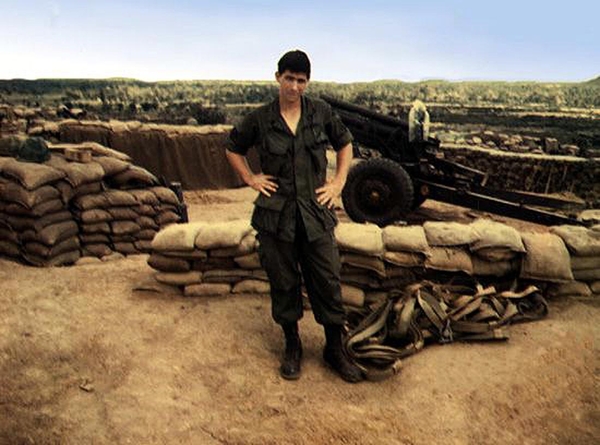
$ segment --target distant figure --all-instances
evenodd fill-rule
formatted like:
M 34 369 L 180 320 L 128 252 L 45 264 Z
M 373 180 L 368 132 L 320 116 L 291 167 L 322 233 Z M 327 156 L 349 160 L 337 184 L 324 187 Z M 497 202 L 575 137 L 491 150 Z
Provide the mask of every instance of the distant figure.
M 409 112 L 409 142 L 421 142 L 427 140 L 429 136 L 429 131 L 430 119 L 429 114 L 424 103 L 419 100 L 415 100 Z
M 304 52 L 297 50 L 288 52 L 281 57 L 275 77 L 279 85 L 278 98 L 252 112 L 230 134 L 232 144 L 226 153 L 230 163 L 246 184 L 259 192 L 252 217 L 252 225 L 257 230 L 261 263 L 269 278 L 273 320 L 282 326 L 285 337 L 285 354 L 279 371 L 283 378 L 292 380 L 300 378 L 302 347 L 298 329 L 298 321 L 303 315 L 301 284 L 303 279 L 316 321 L 324 326 L 326 341 L 324 360 L 346 381 L 357 382 L 363 379 L 362 371 L 345 356 L 342 345 L 344 332 L 345 314 L 341 299 L 340 272 L 340 259 L 333 231 L 337 221 L 333 208 L 334 200 L 340 195 L 345 183 L 352 158 L 352 135 L 324 101 L 303 96 L 310 79 L 310 60 Z M 332 181 L 326 181 L 327 158 L 326 149 L 330 144 L 337 153 L 336 173 Z M 244 156 L 252 146 L 258 151 L 262 173 L 252 173 Z

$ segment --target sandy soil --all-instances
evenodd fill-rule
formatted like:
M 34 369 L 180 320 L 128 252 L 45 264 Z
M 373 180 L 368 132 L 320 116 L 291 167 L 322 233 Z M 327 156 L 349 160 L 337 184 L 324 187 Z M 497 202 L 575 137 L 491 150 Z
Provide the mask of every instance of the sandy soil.
M 153 274 L 143 255 L 99 264 L 53 269 L 33 268 L 0 259 L 0 443 L 119 444 L 123 443 L 266 444 L 600 444 L 600 353 L 600 303 L 597 299 L 567 298 L 551 301 L 551 315 L 542 321 L 511 326 L 511 340 L 499 343 L 433 345 L 405 360 L 401 374 L 380 383 L 346 384 L 322 364 L 323 333 L 308 312 L 300 324 L 306 351 L 302 378 L 295 382 L 282 381 L 277 372 L 282 346 L 281 334 L 270 318 L 268 297 L 259 295 L 224 296 L 216 298 L 193 298 L 133 289 Z M 243 189 L 223 192 L 186 193 L 191 220 L 233 219 L 250 215 L 253 192 Z M 474 212 L 428 201 L 414 218 L 468 219 Z

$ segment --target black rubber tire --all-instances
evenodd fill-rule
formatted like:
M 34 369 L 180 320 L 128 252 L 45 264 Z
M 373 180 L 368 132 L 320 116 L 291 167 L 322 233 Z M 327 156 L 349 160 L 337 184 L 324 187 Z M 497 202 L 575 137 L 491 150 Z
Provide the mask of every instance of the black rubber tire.
M 396 162 L 385 158 L 377 158 L 358 163 L 350 170 L 347 181 L 342 193 L 342 199 L 345 211 L 354 222 L 371 222 L 382 227 L 402 218 L 411 211 L 413 200 L 413 184 L 411 178 L 403 167 Z
M 413 202 L 411 208 L 413 210 L 415 210 L 421 206 L 428 198 L 422 194 L 418 186 L 418 185 L 413 182 Z

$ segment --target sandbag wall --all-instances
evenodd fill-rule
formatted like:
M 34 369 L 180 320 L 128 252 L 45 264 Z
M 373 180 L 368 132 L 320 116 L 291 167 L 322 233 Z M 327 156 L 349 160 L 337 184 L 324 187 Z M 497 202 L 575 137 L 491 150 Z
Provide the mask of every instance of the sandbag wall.
M 30 135 L 38 135 L 48 138 L 52 138 L 64 143 L 79 143 L 85 141 L 93 141 L 127 154 L 131 157 L 134 163 L 148 170 L 157 176 L 181 183 L 185 190 L 233 188 L 244 184 L 227 162 L 224 151 L 231 126 L 223 125 L 208 125 L 200 126 L 153 124 L 144 124 L 134 121 L 127 122 L 113 121 L 109 122 L 66 120 L 59 122 L 49 122 L 30 131 Z M 258 169 L 258 160 L 256 154 L 252 153 L 248 156 L 250 164 L 254 169 Z
M 86 256 L 102 258 L 117 252 L 124 254 L 144 253 L 150 251 L 150 242 L 161 227 L 180 221 L 180 201 L 171 189 L 160 186 L 156 177 L 144 169 L 132 164 L 128 156 L 95 144 L 91 147 L 88 143 L 87 148 L 94 148 L 95 152 L 90 162 L 76 162 L 67 160 L 62 154 L 52 154 L 49 160 L 43 163 L 22 162 L 12 157 L 0 157 L 0 254 L 38 266 L 47 266 L 71 264 Z M 69 146 L 70 150 L 76 150 L 78 146 Z
M 382 229 L 375 225 L 351 223 L 339 223 L 335 231 L 341 257 L 341 274 L 343 297 L 346 304 L 360 306 L 394 289 L 401 289 L 408 284 L 424 279 L 440 280 L 459 274 L 493 282 L 500 279 L 515 279 L 548 287 L 556 296 L 575 292 L 582 282 L 575 281 L 574 276 L 595 277 L 600 273 L 599 256 L 585 256 L 592 262 L 577 263 L 580 254 L 558 234 L 568 226 L 556 227 L 557 233 L 520 233 L 512 227 L 486 219 L 480 219 L 468 224 L 449 222 L 427 222 L 422 226 L 390 226 Z M 268 279 L 260 264 L 255 233 L 246 220 L 215 223 L 201 222 L 168 226 L 157 234 L 152 243 L 152 252 L 148 260 L 149 265 L 156 270 L 155 277 L 158 282 L 178 287 L 187 296 L 218 295 L 233 293 L 267 293 L 269 289 Z M 591 229 L 577 228 L 596 243 L 600 243 L 600 226 Z M 600 282 L 595 279 L 586 283 L 586 294 L 599 293 Z M 591 271 L 581 275 L 572 267 L 589 267 Z
M 590 207 L 598 207 L 600 203 L 600 159 L 595 158 L 589 159 L 572 156 L 551 155 L 547 154 L 515 153 L 481 147 L 449 143 L 445 143 L 441 146 L 446 158 L 480 170 L 488 174 L 487 186 L 503 189 L 542 193 L 572 192 L 587 202 Z

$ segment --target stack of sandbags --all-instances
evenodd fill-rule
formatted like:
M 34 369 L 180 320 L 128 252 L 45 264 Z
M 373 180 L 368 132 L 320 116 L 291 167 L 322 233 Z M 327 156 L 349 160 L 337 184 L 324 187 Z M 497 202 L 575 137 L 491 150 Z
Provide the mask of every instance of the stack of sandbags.
M 231 293 L 265 293 L 269 291 L 266 274 L 261 268 L 257 252 L 256 232 L 252 229 L 248 221 L 239 220 L 216 224 L 206 223 L 173 224 L 160 231 L 152 241 L 152 253 L 148 260 L 148 264 L 159 272 L 154 276 L 159 282 L 180 287 L 187 296 L 218 295 Z
M 562 239 L 570 255 L 570 270 L 573 280 L 551 288 L 550 292 L 554 295 L 560 296 L 565 295 L 580 295 L 589 296 L 593 294 L 600 294 L 600 224 L 590 228 L 575 226 L 564 225 L 551 228 L 551 232 Z
M 0 185 L 0 221 L 2 222 L 0 234 L 0 253 L 15 258 L 23 258 L 31 264 L 42 266 L 60 265 L 73 263 L 80 257 L 77 225 L 63 200 L 62 195 L 58 187 L 61 180 L 66 177 L 66 173 L 49 165 L 17 161 L 10 157 L 2 157 L 0 161 L 0 174 L 2 178 Z
M 588 295 L 600 285 L 600 226 L 595 230 L 584 229 L 587 238 L 570 239 L 566 244 L 576 255 L 571 257 L 562 238 L 554 233 L 520 233 L 515 229 L 494 221 L 482 219 L 469 224 L 449 222 L 428 222 L 421 226 L 389 226 L 383 229 L 371 224 L 339 223 L 334 232 L 340 253 L 341 267 L 342 297 L 344 304 L 361 307 L 376 302 L 393 291 L 398 291 L 419 280 L 446 281 L 454 274 L 473 276 L 480 282 L 498 280 L 522 280 L 529 284 L 551 284 L 550 289 L 568 284 L 573 287 L 574 277 L 584 281 L 587 291 L 569 292 Z M 256 235 L 246 220 L 225 222 L 202 222 L 172 225 L 158 232 L 152 243 L 152 253 L 148 262 L 157 272 L 156 279 L 162 283 L 178 286 L 188 295 L 209 295 L 242 292 L 264 293 L 268 291 L 268 283 L 258 257 Z

